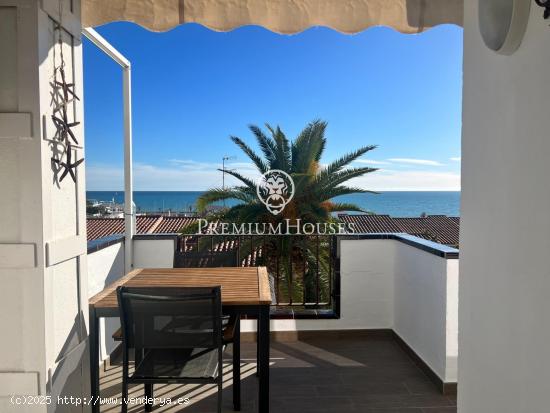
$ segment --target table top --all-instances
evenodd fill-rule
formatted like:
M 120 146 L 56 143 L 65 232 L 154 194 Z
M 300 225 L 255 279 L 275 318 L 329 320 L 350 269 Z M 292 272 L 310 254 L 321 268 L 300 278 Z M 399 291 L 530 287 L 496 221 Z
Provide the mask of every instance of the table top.
M 99 309 L 118 309 L 116 290 L 118 286 L 143 287 L 186 287 L 221 286 L 222 298 L 222 305 L 260 305 L 271 304 L 271 293 L 267 269 L 263 267 L 218 267 L 214 268 L 172 268 L 150 269 L 136 269 L 108 286 L 89 300 L 89 305 Z

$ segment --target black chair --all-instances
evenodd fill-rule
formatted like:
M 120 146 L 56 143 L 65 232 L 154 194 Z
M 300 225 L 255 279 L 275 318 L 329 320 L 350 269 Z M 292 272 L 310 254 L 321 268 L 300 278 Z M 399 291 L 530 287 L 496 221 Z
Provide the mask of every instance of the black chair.
M 221 287 L 156 288 L 138 287 L 119 287 L 117 291 L 120 313 L 123 344 L 123 371 L 122 412 L 127 413 L 128 384 L 140 383 L 145 385 L 146 411 L 152 411 L 153 384 L 158 383 L 182 384 L 191 383 L 210 383 L 218 385 L 217 403 L 218 413 L 221 412 L 223 368 L 222 359 L 223 343 L 222 330 Z M 135 369 L 133 374 L 129 375 L 129 352 L 134 350 Z
M 240 314 L 234 313 L 231 315 L 222 315 L 222 344 L 225 346 L 232 344 L 233 391 L 233 405 L 235 411 L 240 411 L 241 407 L 240 367 Z M 122 328 L 118 328 L 112 335 L 113 340 L 117 342 L 123 342 Z M 171 323 L 167 324 L 167 328 L 172 327 L 176 325 L 176 321 L 173 319 Z

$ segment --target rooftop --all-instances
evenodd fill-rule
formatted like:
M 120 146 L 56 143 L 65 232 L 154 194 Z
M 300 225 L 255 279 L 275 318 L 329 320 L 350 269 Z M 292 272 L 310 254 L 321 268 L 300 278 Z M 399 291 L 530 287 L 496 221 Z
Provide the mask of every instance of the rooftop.
M 455 247 L 459 245 L 459 236 L 460 218 L 441 215 L 430 215 L 423 217 L 391 217 L 388 215 L 378 215 L 356 214 L 357 215 L 340 214 L 339 217 L 343 222 L 355 224 L 355 231 L 361 233 L 406 233 L 421 238 Z
M 391 217 L 387 215 L 354 215 L 340 214 L 339 217 L 343 222 L 355 224 L 356 232 L 365 234 L 378 233 L 404 233 L 451 246 L 458 246 L 460 218 L 441 215 L 429 215 L 425 217 Z M 137 234 L 154 234 L 179 233 L 182 228 L 193 222 L 198 218 L 186 217 L 148 216 L 136 216 Z M 87 218 L 87 235 L 89 241 L 116 234 L 124 234 L 124 218 Z

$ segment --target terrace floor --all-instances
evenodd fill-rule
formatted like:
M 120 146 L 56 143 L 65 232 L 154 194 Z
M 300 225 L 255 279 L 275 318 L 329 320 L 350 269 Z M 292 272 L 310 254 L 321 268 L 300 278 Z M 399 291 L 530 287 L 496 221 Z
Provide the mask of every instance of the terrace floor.
M 428 378 L 413 362 L 392 338 L 365 336 L 342 337 L 336 336 L 329 338 L 324 336 L 283 342 L 272 342 L 271 359 L 271 412 L 276 413 L 350 412 L 373 413 L 456 413 L 456 397 L 442 395 Z M 155 397 L 162 399 L 170 398 L 175 402 L 179 398 L 189 398 L 187 405 L 155 405 L 154 412 L 214 412 L 216 408 L 215 389 L 211 386 L 189 385 L 185 386 L 159 385 L 155 387 Z M 255 357 L 257 352 L 255 343 L 243 342 L 241 351 L 242 359 L 242 412 L 250 413 L 257 412 L 257 385 Z M 111 364 L 101 374 L 101 397 L 106 398 L 120 397 L 120 385 L 121 366 Z M 231 365 L 229 348 L 226 353 L 223 412 L 232 412 Z M 130 387 L 130 397 L 143 397 L 143 386 Z M 120 406 L 104 404 L 100 412 L 120 412 Z M 129 412 L 145 411 L 143 406 L 138 403 L 129 406 Z

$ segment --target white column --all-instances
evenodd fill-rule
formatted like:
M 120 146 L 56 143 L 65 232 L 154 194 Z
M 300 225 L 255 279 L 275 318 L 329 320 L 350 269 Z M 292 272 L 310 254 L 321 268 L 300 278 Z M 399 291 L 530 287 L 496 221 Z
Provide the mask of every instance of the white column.
M 518 49 L 509 56 L 498 55 L 484 45 L 479 30 L 478 7 L 486 1 L 465 0 L 463 124 L 462 145 L 462 198 L 460 251 L 458 405 L 458 413 L 547 413 L 550 390 L 550 267 L 548 258 L 550 250 L 550 127 L 549 117 L 550 97 L 550 32 L 549 21 L 543 19 L 543 9 L 531 2 L 531 11 L 525 35 Z M 494 6 L 501 3 L 505 7 L 513 2 L 493 2 Z
M 82 33 L 92 42 L 115 62 L 121 66 L 123 70 L 123 105 L 124 127 L 124 183 L 125 193 L 124 200 L 125 230 L 125 272 L 128 273 L 133 269 L 134 265 L 133 252 L 134 254 L 133 239 L 135 232 L 135 210 L 133 206 L 133 166 L 132 143 L 132 98 L 131 65 L 129 60 L 127 59 L 96 31 L 91 28 L 85 28 Z
M 125 233 L 125 270 L 128 274 L 133 268 L 133 237 L 136 231 L 135 226 L 136 219 L 133 198 L 133 167 L 132 144 L 132 117 L 131 94 L 131 68 L 129 62 L 123 69 L 123 87 L 124 109 L 124 167 L 125 193 L 124 197 Z
M 84 163 L 77 168 L 76 184 L 69 176 L 59 183 L 51 161 L 56 129 L 52 122 L 52 83 L 54 79 L 54 66 L 60 62 L 60 48 L 57 42 L 56 22 L 62 22 L 62 38 L 67 82 L 76 83 L 75 92 L 81 99 L 68 107 L 69 121 L 82 122 L 73 129 L 80 146 L 76 151 L 78 158 L 84 157 L 82 53 L 80 34 L 80 1 L 59 0 L 0 0 L 0 160 L 0 321 L 3 333 L 0 342 L 0 412 L 21 412 L 88 411 L 81 405 L 57 406 L 57 395 L 80 397 L 89 393 L 87 334 L 87 313 L 86 234 Z M 51 405 L 23 406 L 13 405 L 10 396 L 14 394 L 52 396 Z

